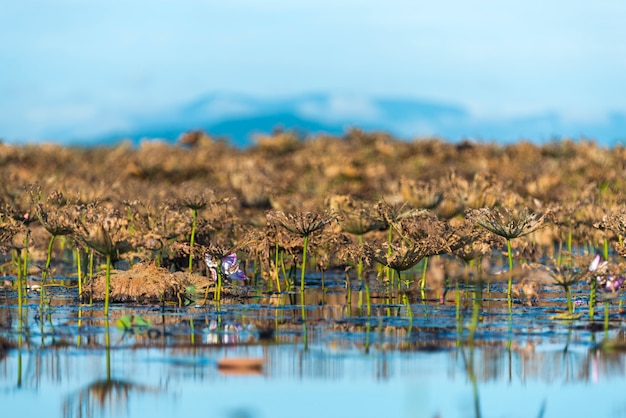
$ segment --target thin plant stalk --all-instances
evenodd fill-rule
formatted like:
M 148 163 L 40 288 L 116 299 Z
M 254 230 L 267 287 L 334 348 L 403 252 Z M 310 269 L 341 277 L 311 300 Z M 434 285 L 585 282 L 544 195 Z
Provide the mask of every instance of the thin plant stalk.
M 567 242 L 567 247 L 570 258 L 570 262 L 572 259 L 572 255 L 573 255 L 572 251 L 573 243 L 572 244 L 573 238 L 573 233 L 571 227 L 570 228 L 568 233 Z
M 279 247 L 278 242 L 276 242 L 275 247 L 275 272 L 276 270 L 275 279 L 278 293 L 280 294 L 281 292 L 280 280 L 279 273 Z
M 512 254 L 511 241 L 508 237 L 507 240 L 507 250 L 509 265 L 509 275 L 507 291 L 507 296 L 510 301 L 511 295 L 512 285 L 513 261 Z
M 221 269 L 217 269 L 217 280 L 216 287 L 214 295 L 214 301 L 218 303 L 218 305 L 221 301 L 222 278 L 222 274 Z
M 47 255 L 45 267 L 42 273 L 42 277 L 40 293 L 40 310 L 44 311 L 43 310 L 43 302 L 45 298 L 45 289 L 46 281 L 51 262 L 51 255 L 55 239 L 56 239 L 56 235 L 52 235 L 49 241 L 47 252 Z
M 111 254 L 107 254 L 106 257 L 106 265 L 105 288 L 104 316 L 108 318 L 109 313 L 110 283 L 111 261 Z
M 28 248 L 29 242 L 28 231 L 27 231 L 24 238 L 24 247 L 23 268 L 23 276 L 25 281 L 27 280 L 28 274 Z
M 455 302 L 456 306 L 456 321 L 459 322 L 461 318 L 460 299 L 460 294 L 459 283 L 457 279 L 455 282 L 455 288 L 456 298 Z
M 79 330 L 81 329 L 82 325 L 82 309 L 80 305 L 79 304 L 78 311 L 78 317 L 77 326 Z M 81 337 L 82 333 L 78 331 L 77 336 L 77 347 L 80 348 L 82 340 Z
M 82 289 L 82 275 L 81 260 L 81 256 L 80 251 L 77 247 L 75 250 L 75 254 L 77 267 L 77 279 L 78 291 L 79 299 L 82 299 L 83 290 Z
M 346 286 L 347 294 L 346 296 L 347 300 L 347 304 L 348 316 L 351 316 L 352 296 L 351 284 L 350 279 L 350 275 L 346 272 L 345 276 L 346 278 Z
M 306 318 L 305 302 L 304 297 L 304 293 L 302 293 L 301 309 L 301 313 L 303 328 L 303 350 L 306 351 L 308 350 L 308 332 Z
M 301 294 L 304 294 L 305 284 L 306 261 L 307 257 L 307 250 L 309 238 L 308 235 L 304 235 L 303 246 L 303 256 L 301 270 L 301 288 L 300 290 Z
M 365 290 L 366 294 L 367 312 L 367 316 L 370 317 L 371 315 L 371 297 L 370 293 L 369 280 L 365 280 Z
M 407 314 L 410 322 L 411 325 L 413 321 L 413 314 L 410 303 L 407 293 L 403 293 L 403 300 L 405 304 L 407 310 Z
M 420 288 L 422 295 L 423 295 L 425 288 L 426 275 L 428 266 L 429 257 L 427 256 L 425 257 L 424 258 L 424 263 L 423 268 L 421 281 Z
M 197 209 L 193 208 L 192 209 L 192 228 L 190 238 L 190 246 L 189 263 L 188 270 L 191 274 L 192 272 L 193 258 L 193 249 L 195 241 L 195 237 L 197 220 Z
M 94 263 L 93 256 L 94 253 L 92 249 L 89 249 L 89 279 L 92 284 L 93 284 L 93 267 Z M 90 297 L 89 304 L 92 305 L 93 303 L 93 291 L 90 291 Z
M 357 267 L 357 276 L 359 281 L 363 280 L 362 279 L 363 267 L 363 260 L 361 259 L 360 258 Z M 364 235 L 360 234 L 358 236 L 358 241 L 359 247 L 362 247 L 363 245 L 363 236 Z
M 395 269 L 395 273 L 397 274 L 397 291 L 399 292 L 401 289 L 401 274 L 400 270 Z
M 609 313 L 610 303 L 607 299 L 607 301 L 605 301 L 604 311 L 605 309 L 604 322 L 604 328 L 605 334 L 608 333 L 609 323 Z
M 386 265 L 386 273 L 387 283 L 391 283 L 392 276 L 391 278 L 390 276 L 392 275 L 392 271 L 390 267 Z M 393 225 L 389 224 L 389 226 L 388 243 L 391 244 L 393 239 Z M 387 250 L 387 256 L 390 257 L 392 253 L 390 245 Z
M 363 291 L 361 287 L 358 294 L 359 295 L 358 299 L 357 306 L 359 310 L 360 311 L 361 311 L 363 303 Z
M 284 253 L 281 249 L 280 255 L 280 259 L 281 269 L 285 283 L 286 291 L 290 291 L 292 288 L 292 284 L 289 276 L 286 269 L 284 258 Z
M 569 313 L 573 313 L 573 306 L 571 294 L 571 290 L 569 286 L 565 286 L 565 291 L 567 299 L 567 305 L 568 311 Z
M 594 312 L 596 301 L 597 280 L 593 279 L 592 278 L 590 286 L 589 307 L 589 320 L 593 322 L 594 316 Z
M 480 303 L 478 300 L 478 296 L 476 291 L 474 294 L 472 317 L 470 325 L 470 330 L 468 338 L 470 345 L 474 345 L 474 336 L 478 325 L 479 313 Z
M 17 266 L 17 276 L 18 298 L 18 317 L 21 321 L 22 314 L 23 296 L 23 290 L 22 279 L 23 277 L 21 269 L 21 261 L 20 263 L 21 258 L 19 253 L 16 249 L 15 251 Z

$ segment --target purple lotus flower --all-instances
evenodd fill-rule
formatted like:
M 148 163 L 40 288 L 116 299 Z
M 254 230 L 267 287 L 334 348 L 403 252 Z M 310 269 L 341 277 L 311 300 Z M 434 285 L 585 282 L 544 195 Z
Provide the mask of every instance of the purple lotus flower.
M 599 291 L 607 293 L 617 293 L 620 289 L 626 278 L 625 276 L 611 274 L 609 271 L 608 261 L 605 260 L 601 262 L 601 256 L 598 254 L 591 263 L 589 267 L 589 272 L 596 272 L 600 275 L 596 276 L 597 287 Z
M 244 272 L 240 269 L 237 256 L 235 253 L 231 253 L 223 257 L 219 265 L 215 262 L 210 254 L 206 252 L 205 257 L 205 262 L 214 280 L 217 281 L 217 268 L 219 267 L 222 273 L 230 279 L 243 282 L 247 278 Z
M 601 289 L 606 292 L 612 292 L 610 293 L 618 292 L 620 289 L 626 278 L 624 276 L 620 275 L 621 276 L 615 276 L 612 275 L 608 276 L 606 281 Z

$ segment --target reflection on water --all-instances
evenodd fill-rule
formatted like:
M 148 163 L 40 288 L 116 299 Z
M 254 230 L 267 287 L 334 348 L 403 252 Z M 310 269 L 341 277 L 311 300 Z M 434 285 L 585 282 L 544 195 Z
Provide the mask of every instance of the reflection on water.
M 402 302 L 389 303 L 374 295 L 371 318 L 359 305 L 359 291 L 351 293 L 352 303 L 347 303 L 346 292 L 330 289 L 320 306 L 321 295 L 314 290 L 305 295 L 306 306 L 300 304 L 299 295 L 263 296 L 244 303 L 164 310 L 156 306 L 113 309 L 110 322 L 104 320 L 100 307 L 72 307 L 60 302 L 41 317 L 36 302 L 26 304 L 21 318 L 14 302 L 7 299 L 0 309 L 0 400 L 8 416 L 85 417 L 114 416 L 274 416 L 405 416 L 409 417 L 572 416 L 626 416 L 626 403 L 618 396 L 607 396 L 626 383 L 625 337 L 620 318 L 613 318 L 609 333 L 590 331 L 584 321 L 558 322 L 548 319 L 555 309 L 547 305 L 545 310 L 516 306 L 511 316 L 497 303 L 490 307 L 467 303 L 461 310 L 461 324 L 456 321 L 456 306 L 433 303 L 413 303 L 411 321 Z M 216 366 L 223 358 L 262 359 L 262 373 L 226 373 Z M 114 325 L 123 315 L 140 317 L 150 327 L 125 328 Z M 608 336 L 611 344 L 596 345 Z

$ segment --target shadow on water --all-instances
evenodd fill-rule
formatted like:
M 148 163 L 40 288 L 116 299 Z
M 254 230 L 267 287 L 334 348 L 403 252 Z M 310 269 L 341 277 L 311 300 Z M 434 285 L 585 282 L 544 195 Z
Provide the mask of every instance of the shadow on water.
M 355 413 L 427 417 L 502 416 L 513 409 L 519 416 L 548 417 L 559 411 L 572 415 L 590 408 L 578 393 L 598 395 L 626 382 L 626 340 L 620 316 L 610 314 L 610 328 L 590 326 L 586 319 L 556 320 L 552 318 L 563 304 L 562 296 L 548 293 L 543 304 L 532 307 L 517 302 L 509 311 L 503 289 L 493 284 L 488 299 L 481 286 L 461 286 L 459 296 L 450 293 L 442 303 L 436 295 L 428 295 L 422 300 L 406 293 L 391 294 L 378 289 L 365 290 L 358 282 L 347 293 L 344 283 L 327 276 L 324 291 L 314 283 L 303 293 L 266 294 L 258 291 L 248 298 L 201 306 L 176 307 L 115 305 L 106 321 L 101 306 L 76 306 L 70 290 L 50 288 L 51 303 L 44 315 L 40 315 L 38 294 L 28 296 L 20 316 L 14 294 L 5 294 L 0 310 L 0 399 L 12 415 L 25 408 L 34 414 L 65 417 L 190 415 L 209 405 L 215 416 L 288 416 L 312 395 L 325 401 L 301 416 L 335 416 Z M 626 404 L 616 400 L 601 410 L 616 416 L 626 416 Z M 284 408 L 279 410 L 268 400 L 277 397 Z M 505 398 L 525 401 L 501 402 Z M 446 400 L 435 394 L 446 393 Z

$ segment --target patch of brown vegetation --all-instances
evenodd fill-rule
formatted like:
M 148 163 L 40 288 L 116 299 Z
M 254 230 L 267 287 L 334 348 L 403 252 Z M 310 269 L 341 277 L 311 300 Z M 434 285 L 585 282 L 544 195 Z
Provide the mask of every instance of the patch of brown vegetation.
M 157 267 L 153 262 L 135 264 L 128 270 L 112 270 L 111 275 L 111 287 L 110 300 L 114 302 L 157 303 L 167 301 L 184 301 L 186 289 L 192 286 L 198 289 L 206 287 L 210 284 L 209 280 L 204 276 L 190 274 L 186 272 L 170 272 L 166 269 Z M 104 301 L 105 287 L 105 272 L 100 272 L 86 285 L 85 296 L 97 301 Z

